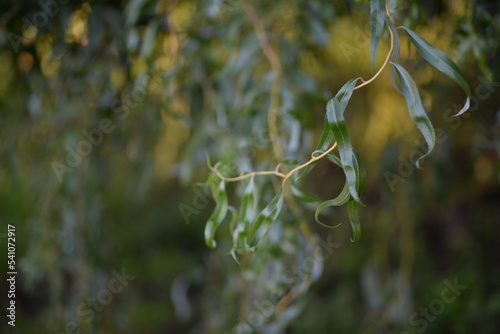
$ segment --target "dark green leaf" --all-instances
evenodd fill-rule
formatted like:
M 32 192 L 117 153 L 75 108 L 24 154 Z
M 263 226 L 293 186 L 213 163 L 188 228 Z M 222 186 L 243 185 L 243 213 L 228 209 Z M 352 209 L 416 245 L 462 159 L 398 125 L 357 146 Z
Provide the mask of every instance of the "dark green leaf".
M 316 208 L 315 217 L 317 223 L 325 227 L 330 228 L 334 228 L 339 226 L 340 224 L 333 226 L 327 225 L 321 222 L 318 217 L 319 217 L 320 212 L 324 210 L 325 208 L 333 206 L 340 206 L 346 203 L 351 197 L 349 190 L 348 183 L 346 182 L 343 189 L 339 195 L 334 199 L 330 200 L 328 200 L 322 203 Z
M 354 167 L 352 146 L 345 122 L 343 116 L 343 111 L 338 101 L 334 98 L 327 103 L 327 117 L 329 125 L 337 143 L 343 170 L 344 170 L 351 195 L 356 202 L 360 202 L 359 196 L 356 188 L 357 176 Z
M 429 63 L 440 71 L 448 76 L 461 86 L 467 96 L 466 102 L 463 108 L 454 116 L 458 116 L 467 111 L 470 105 L 471 91 L 461 71 L 455 63 L 443 52 L 435 47 L 425 40 L 415 32 L 408 28 L 402 27 L 408 35 L 410 40 L 415 46 L 418 51 L 424 58 Z
M 403 89 L 403 93 L 407 104 L 409 113 L 411 118 L 417 126 L 422 134 L 428 146 L 428 151 L 419 158 L 416 163 L 417 167 L 420 168 L 419 161 L 430 153 L 433 149 L 435 145 L 435 132 L 430 120 L 422 104 L 416 85 L 408 72 L 400 65 L 396 63 L 391 63 L 396 72 Z
M 334 98 L 339 102 L 342 109 L 342 114 L 346 108 L 349 101 L 352 95 L 354 89 L 359 79 L 357 78 L 348 81 L 338 92 Z M 331 146 L 334 139 L 335 139 L 328 122 L 327 114 L 325 114 L 324 123 L 324 129 L 320 140 L 315 149 L 315 151 L 322 151 L 320 154 L 325 151 Z M 300 178 L 308 174 L 314 167 L 317 163 L 317 161 L 307 166 L 300 175 L 299 178 Z

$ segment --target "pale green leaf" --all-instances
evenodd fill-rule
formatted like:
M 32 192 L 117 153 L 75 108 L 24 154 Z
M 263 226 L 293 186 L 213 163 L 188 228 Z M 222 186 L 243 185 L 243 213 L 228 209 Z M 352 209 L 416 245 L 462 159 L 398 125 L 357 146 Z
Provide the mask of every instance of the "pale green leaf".
M 282 209 L 283 203 L 283 188 L 281 188 L 274 197 L 268 204 L 261 212 L 258 216 L 248 235 L 246 239 L 246 244 L 251 246 L 252 249 L 257 245 L 261 238 L 267 231 L 271 225 L 277 218 Z
M 352 242 L 359 240 L 361 235 L 361 228 L 358 213 L 358 203 L 353 200 L 350 200 L 348 204 L 348 214 L 351 225 L 353 232 L 353 236 L 351 239 Z
M 228 209 L 228 204 L 227 195 L 225 189 L 225 182 L 221 180 L 218 186 L 214 192 L 214 198 L 216 202 L 216 206 L 212 214 L 206 223 L 204 237 L 205 235 L 205 241 L 208 247 L 213 248 L 216 246 L 216 241 L 214 240 L 214 236 L 217 228 L 222 222 L 226 216 Z

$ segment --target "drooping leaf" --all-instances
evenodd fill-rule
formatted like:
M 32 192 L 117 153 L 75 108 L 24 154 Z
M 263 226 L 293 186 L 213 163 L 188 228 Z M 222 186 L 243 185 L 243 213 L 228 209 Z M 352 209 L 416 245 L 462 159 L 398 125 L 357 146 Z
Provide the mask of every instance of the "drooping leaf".
M 258 192 L 253 175 L 249 180 L 244 192 L 242 199 L 239 216 L 238 215 L 236 227 L 232 232 L 233 236 L 233 248 L 230 252 L 236 260 L 235 252 L 245 253 L 249 251 L 248 247 L 246 247 L 245 240 L 250 229 L 251 223 L 254 220 L 257 213 Z
M 391 61 L 395 63 L 397 63 L 399 58 L 400 52 L 400 41 L 398 32 L 391 18 L 386 16 L 386 21 L 388 25 L 389 29 L 392 33 L 393 39 L 393 52 L 391 57 Z M 403 92 L 397 80 L 397 78 L 395 70 L 391 67 L 390 70 L 390 74 L 392 82 L 394 87 L 399 93 L 403 95 Z
M 255 217 L 257 204 L 258 200 L 258 190 L 255 184 L 253 175 L 249 180 L 244 192 L 242 199 L 240 210 L 240 214 L 238 218 L 238 223 L 242 223 L 246 225 L 250 223 Z
M 348 81 L 338 92 L 334 97 L 339 102 L 342 109 L 342 114 L 346 108 L 349 101 L 352 95 L 354 89 L 359 79 L 357 78 Z M 334 139 L 335 139 L 330 127 L 327 116 L 327 113 L 325 113 L 324 123 L 324 127 L 322 135 L 314 151 L 322 151 L 317 155 L 319 155 L 325 151 L 331 146 Z M 299 178 L 300 178 L 308 174 L 314 167 L 317 163 L 317 161 L 307 166 L 300 175 Z
M 461 71 L 455 63 L 443 52 L 432 45 L 415 32 L 408 28 L 402 27 L 408 35 L 409 39 L 415 46 L 417 50 L 427 62 L 428 62 L 437 69 L 451 78 L 463 89 L 467 96 L 466 102 L 463 108 L 454 116 L 458 116 L 467 111 L 470 106 L 471 92 L 470 88 Z
M 374 66 L 378 49 L 379 43 L 383 32 L 385 21 L 385 6 L 386 0 L 370 0 L 370 18 L 371 40 L 371 51 L 372 67 Z
M 261 238 L 267 231 L 271 225 L 277 218 L 282 209 L 283 201 L 283 188 L 281 188 L 274 197 L 268 204 L 261 212 L 258 216 L 248 235 L 246 239 L 246 244 L 253 248 L 257 245 Z
M 294 197 L 303 202 L 310 202 L 308 203 L 318 202 L 318 200 L 313 196 L 305 192 L 292 183 L 290 186 L 291 186 L 291 191 Z
M 333 226 L 327 225 L 321 222 L 318 217 L 321 212 L 328 207 L 335 206 L 340 206 L 344 204 L 352 198 L 349 191 L 348 183 L 346 182 L 340 194 L 334 199 L 325 201 L 318 206 L 315 213 L 315 218 L 318 223 L 323 226 L 329 228 L 333 228 L 339 226 L 340 224 Z M 358 176 L 356 185 L 358 193 L 361 194 L 364 189 L 366 176 L 365 168 L 363 163 L 359 155 L 355 149 L 353 149 L 354 157 L 354 165 L 356 172 Z M 339 158 L 332 154 L 327 155 L 328 160 L 329 160 L 341 167 L 343 167 Z
M 325 227 L 330 228 L 334 228 L 339 226 L 340 224 L 333 226 L 328 225 L 324 223 L 319 220 L 319 215 L 322 211 L 328 207 L 335 206 L 340 206 L 346 203 L 351 197 L 349 190 L 348 183 L 346 182 L 340 194 L 334 199 L 328 200 L 322 203 L 316 208 L 315 217 L 317 223 Z
M 361 235 L 361 229 L 358 212 L 358 203 L 353 200 L 350 200 L 348 204 L 348 214 L 351 225 L 353 232 L 353 236 L 351 239 L 352 242 L 359 240 Z
M 342 168 L 342 163 L 340 159 L 340 158 L 333 154 L 329 154 L 326 156 L 328 160 L 329 160 L 338 166 Z
M 400 65 L 396 63 L 391 63 L 396 72 L 403 89 L 403 94 L 406 100 L 410 117 L 417 126 L 422 134 L 428 146 L 428 151 L 421 156 L 416 162 L 417 168 L 420 168 L 419 161 L 430 153 L 433 149 L 435 145 L 435 132 L 430 120 L 423 106 L 415 83 L 408 72 Z
M 350 193 L 355 201 L 360 202 L 359 196 L 356 187 L 357 178 L 355 169 L 354 168 L 353 155 L 352 146 L 343 115 L 343 111 L 338 101 L 334 98 L 327 103 L 327 119 L 331 130 L 337 143 L 343 170 L 345 173 Z
M 213 195 L 216 202 L 216 206 L 212 214 L 206 223 L 204 237 L 205 235 L 205 241 L 208 247 L 215 248 L 216 244 L 214 237 L 217 228 L 222 222 L 226 216 L 228 209 L 228 204 L 227 195 L 225 189 L 225 182 L 221 180 L 217 188 L 213 189 Z

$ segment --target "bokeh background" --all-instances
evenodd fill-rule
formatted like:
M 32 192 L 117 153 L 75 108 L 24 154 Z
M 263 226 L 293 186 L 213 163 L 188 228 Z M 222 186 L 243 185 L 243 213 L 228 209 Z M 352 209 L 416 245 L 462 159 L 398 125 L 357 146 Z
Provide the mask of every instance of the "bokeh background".
M 355 92 L 346 113 L 350 135 L 367 168 L 367 185 L 360 211 L 362 239 L 351 244 L 351 232 L 344 210 L 334 210 L 324 217 L 327 222 L 344 222 L 338 229 L 327 230 L 314 222 L 314 207 L 301 206 L 300 217 L 310 231 L 303 233 L 290 212 L 284 220 L 288 237 L 275 242 L 293 254 L 308 246 L 296 236 L 309 233 L 339 245 L 315 272 L 315 281 L 284 309 L 268 309 L 277 315 L 252 329 L 236 328 L 258 310 L 249 295 L 258 296 L 269 287 L 255 280 L 256 269 L 246 262 L 239 265 L 228 254 L 232 241 L 225 225 L 217 234 L 218 248 L 209 250 L 204 243 L 202 230 L 215 204 L 196 183 L 207 180 L 206 151 L 213 161 L 235 162 L 238 171 L 247 167 L 267 169 L 274 165 L 267 120 L 270 91 L 277 77 L 260 46 L 255 27 L 263 28 L 279 60 L 283 76 L 280 92 L 280 128 L 287 158 L 306 162 L 321 133 L 326 103 L 349 78 L 370 77 L 369 1 L 284 1 L 192 0 L 10 1 L 0 3 L 0 277 L 2 333 L 318 333 L 498 333 L 500 329 L 500 231 L 500 3 L 492 0 L 388 1 L 394 20 L 415 30 L 453 58 L 465 74 L 475 96 L 470 111 L 459 118 L 452 118 L 465 99 L 460 87 L 427 64 L 402 36 L 402 62 L 417 82 L 425 106 L 435 127 L 442 130 L 443 139 L 418 171 L 405 162 L 423 140 L 408 115 L 404 98 L 393 89 L 388 69 L 372 84 Z M 306 189 L 322 200 L 334 197 L 344 184 L 343 173 L 328 162 L 320 162 L 307 178 Z M 16 227 L 16 327 L 7 326 L 7 223 Z M 118 293 L 103 293 L 117 272 L 132 276 Z M 465 287 L 451 303 L 441 303 L 443 290 L 455 281 Z M 286 271 L 291 265 L 280 256 L 262 251 L 260 262 L 269 261 Z M 375 71 L 386 56 L 390 40 L 383 36 Z M 92 306 L 90 299 L 106 295 L 106 303 Z M 387 182 L 388 173 L 405 175 L 396 182 Z M 266 284 L 279 278 L 272 275 L 264 277 Z M 81 144 L 91 135 L 96 144 Z M 430 315 L 423 315 L 421 308 L 431 308 Z

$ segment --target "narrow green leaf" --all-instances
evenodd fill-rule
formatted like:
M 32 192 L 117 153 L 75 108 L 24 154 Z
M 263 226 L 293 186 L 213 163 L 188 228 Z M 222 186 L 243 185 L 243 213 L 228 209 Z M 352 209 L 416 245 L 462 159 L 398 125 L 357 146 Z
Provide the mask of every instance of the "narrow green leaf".
M 422 134 L 428 146 L 428 151 L 419 158 L 416 162 L 417 168 L 420 168 L 419 161 L 430 153 L 433 149 L 435 145 L 435 132 L 430 120 L 423 106 L 415 83 L 408 72 L 400 65 L 396 63 L 391 63 L 396 72 L 403 89 L 404 96 L 407 104 L 410 117 L 417 126 Z
M 253 175 L 249 180 L 244 192 L 240 209 L 240 214 L 238 218 L 238 223 L 241 223 L 245 225 L 249 225 L 254 218 L 256 213 L 256 209 L 258 200 L 258 190 L 255 184 Z
M 294 197 L 300 200 L 300 201 L 312 203 L 313 202 L 318 202 L 318 200 L 313 196 L 305 192 L 292 183 L 291 186 L 291 191 Z
M 353 232 L 353 237 L 351 238 L 351 242 L 353 242 L 359 240 L 361 235 L 361 229 L 358 212 L 358 203 L 353 200 L 350 200 L 348 204 L 348 214 L 351 225 Z
M 385 20 L 385 0 L 370 0 L 370 18 L 371 40 L 371 51 L 372 67 L 374 66 L 378 49 L 379 43 L 383 32 Z
M 343 116 L 343 111 L 338 101 L 334 98 L 327 103 L 327 117 L 330 128 L 337 142 L 340 158 L 342 163 L 342 167 L 345 173 L 350 192 L 354 200 L 360 202 L 359 196 L 356 187 L 356 172 L 354 168 L 353 155 L 352 147 L 346 125 Z
M 467 96 L 466 102 L 463 108 L 454 116 L 458 116 L 467 111 L 470 106 L 471 92 L 470 88 L 461 71 L 455 63 L 443 52 L 432 45 L 415 32 L 408 28 L 402 27 L 406 32 L 410 40 L 415 46 L 417 50 L 427 62 L 428 62 L 437 69 L 451 78 L 463 89 Z
M 391 18 L 386 16 L 386 21 L 391 32 L 392 32 L 393 36 L 394 43 L 393 44 L 393 52 L 391 57 L 391 61 L 395 63 L 397 63 L 399 58 L 400 52 L 400 41 L 398 32 Z M 391 79 L 394 87 L 402 96 L 403 92 L 397 80 L 397 78 L 395 70 L 391 67 L 390 72 Z
M 366 170 L 363 162 L 360 156 L 357 151 L 353 148 L 354 158 L 354 165 L 357 176 L 357 180 L 356 187 L 359 195 L 363 192 L 365 186 L 366 178 Z
M 315 213 L 315 218 L 318 223 L 323 226 L 329 228 L 333 228 L 339 226 L 340 224 L 333 226 L 327 225 L 323 223 L 318 219 L 319 215 L 322 211 L 328 207 L 335 206 L 340 206 L 344 204 L 352 198 L 349 191 L 348 183 L 346 182 L 340 194 L 334 199 L 325 201 L 318 206 Z M 356 172 L 358 176 L 356 186 L 358 193 L 361 194 L 364 189 L 366 176 L 365 168 L 360 156 L 355 149 L 353 149 L 354 157 L 354 165 Z M 342 165 L 340 159 L 334 155 L 330 154 L 326 156 L 329 160 L 341 167 Z
M 216 206 L 212 214 L 206 223 L 204 237 L 205 235 L 205 241 L 208 247 L 215 248 L 216 242 L 214 239 L 215 232 L 218 227 L 222 222 L 226 216 L 228 209 L 228 204 L 227 195 L 225 189 L 225 181 L 220 181 L 219 185 L 214 191 L 214 198 L 216 202 Z
M 346 108 L 349 101 L 352 95 L 354 89 L 359 79 L 357 78 L 348 81 L 337 93 L 334 98 L 339 102 L 343 112 Z M 328 122 L 327 114 L 325 114 L 324 123 L 324 127 L 322 135 L 314 151 L 320 151 L 324 152 L 331 146 L 334 139 L 335 139 Z M 300 175 L 299 178 L 300 178 L 306 175 L 314 168 L 318 161 L 316 161 L 307 166 Z
M 336 155 L 332 154 L 329 154 L 326 156 L 328 160 L 329 160 L 338 166 L 342 168 L 342 163 L 340 159 Z
M 328 200 L 322 203 L 316 208 L 315 217 L 317 223 L 325 227 L 330 228 L 334 228 L 339 226 L 340 224 L 333 226 L 328 225 L 320 221 L 318 217 L 321 212 L 322 211 L 328 207 L 335 206 L 340 206 L 346 203 L 351 197 L 349 190 L 348 183 L 346 182 L 343 189 L 339 195 L 334 199 Z
M 253 248 L 257 245 L 261 238 L 267 231 L 271 225 L 277 218 L 282 208 L 283 202 L 283 188 L 281 188 L 274 197 L 268 204 L 261 212 L 257 218 L 248 235 L 246 239 L 246 244 L 251 246 Z

